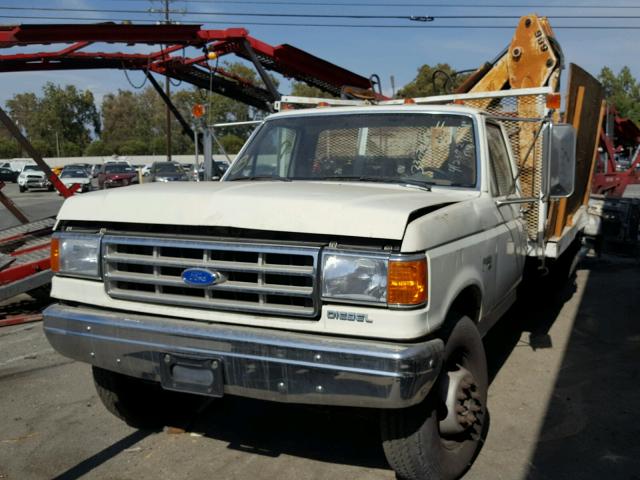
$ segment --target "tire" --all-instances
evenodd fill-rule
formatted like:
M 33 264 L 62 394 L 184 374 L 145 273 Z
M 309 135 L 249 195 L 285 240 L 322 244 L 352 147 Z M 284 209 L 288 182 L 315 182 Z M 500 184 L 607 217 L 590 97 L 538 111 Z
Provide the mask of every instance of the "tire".
M 383 411 L 381 417 L 381 431 L 384 451 L 388 461 L 400 480 L 451 480 L 459 478 L 468 470 L 476 456 L 488 426 L 488 413 L 486 407 L 488 384 L 486 358 L 481 337 L 473 321 L 462 315 L 445 337 L 445 345 L 443 369 L 438 380 L 425 400 L 418 405 L 404 409 Z M 464 383 L 457 384 L 461 390 L 451 388 L 454 393 L 459 392 L 465 396 L 465 406 L 471 407 L 453 418 L 463 418 L 467 425 L 460 433 L 442 433 L 444 421 L 448 411 L 446 401 L 450 375 L 456 375 L 464 372 L 467 380 L 472 379 L 470 388 L 464 388 Z M 455 404 L 460 404 L 460 400 L 454 400 Z
M 159 384 L 131 377 L 93 366 L 92 370 L 95 386 L 100 399 L 108 411 L 132 427 L 143 429 L 159 429 L 166 425 L 176 421 L 182 423 L 186 421 L 184 417 L 196 412 L 206 397 L 202 397 L 164 390 Z
M 20 193 L 24 193 L 27 190 L 26 187 L 19 185 L 19 191 Z
M 54 187 L 55 186 L 51 185 L 47 187 L 47 190 L 50 192 L 54 191 Z

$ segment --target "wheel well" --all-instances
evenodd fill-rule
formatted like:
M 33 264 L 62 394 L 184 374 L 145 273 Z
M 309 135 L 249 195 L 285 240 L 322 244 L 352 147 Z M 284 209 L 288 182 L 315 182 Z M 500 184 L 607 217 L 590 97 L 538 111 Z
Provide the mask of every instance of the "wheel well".
M 462 315 L 467 316 L 475 323 L 477 324 L 480 319 L 481 305 L 481 299 L 482 297 L 480 289 L 476 286 L 468 286 L 460 292 L 451 305 L 447 317 L 448 321 L 453 315 L 457 318 Z

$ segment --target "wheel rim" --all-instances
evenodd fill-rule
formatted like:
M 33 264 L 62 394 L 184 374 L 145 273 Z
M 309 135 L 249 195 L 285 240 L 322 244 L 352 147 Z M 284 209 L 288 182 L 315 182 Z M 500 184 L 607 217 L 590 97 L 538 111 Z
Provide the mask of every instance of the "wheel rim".
M 456 436 L 468 431 L 471 433 L 475 426 L 480 425 L 483 411 L 480 389 L 472 373 L 464 367 L 458 365 L 456 370 L 447 371 L 443 380 L 442 397 L 446 412 L 446 416 L 439 422 L 440 434 L 446 437 Z

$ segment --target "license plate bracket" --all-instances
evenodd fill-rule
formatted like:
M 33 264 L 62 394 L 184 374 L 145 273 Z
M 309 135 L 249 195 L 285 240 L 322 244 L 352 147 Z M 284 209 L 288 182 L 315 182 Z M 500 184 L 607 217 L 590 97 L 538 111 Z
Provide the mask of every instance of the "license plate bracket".
M 162 387 L 166 389 L 215 397 L 222 397 L 224 393 L 223 368 L 222 358 L 216 357 L 195 357 L 165 353 L 160 355 L 160 374 Z

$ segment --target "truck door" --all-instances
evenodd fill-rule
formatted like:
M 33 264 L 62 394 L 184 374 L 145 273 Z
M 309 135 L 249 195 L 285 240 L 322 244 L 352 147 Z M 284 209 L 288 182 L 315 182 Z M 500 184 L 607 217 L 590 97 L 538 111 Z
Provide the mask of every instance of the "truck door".
M 496 293 L 498 302 L 517 284 L 521 276 L 526 252 L 526 233 L 520 205 L 514 204 L 505 204 L 500 206 L 496 205 L 497 222 L 496 251 Z M 495 200 L 505 199 L 507 196 L 516 194 L 516 187 L 515 172 L 503 130 L 498 124 L 487 122 L 486 127 L 490 169 L 491 191 Z

